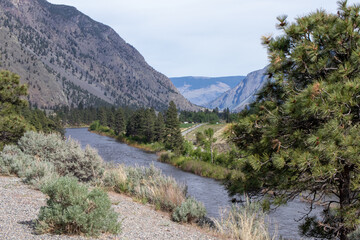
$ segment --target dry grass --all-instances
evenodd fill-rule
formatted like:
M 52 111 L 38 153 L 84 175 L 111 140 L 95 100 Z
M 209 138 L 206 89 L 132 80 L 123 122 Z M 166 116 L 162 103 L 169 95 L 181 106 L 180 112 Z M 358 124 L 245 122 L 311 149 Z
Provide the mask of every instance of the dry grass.
M 186 200 L 186 187 L 182 185 L 177 184 L 174 178 L 163 175 L 160 170 L 152 166 L 150 168 L 140 167 L 126 167 L 122 165 L 110 167 L 106 170 L 101 184 L 108 189 L 120 193 L 125 193 L 138 199 L 143 202 L 148 202 L 156 205 L 160 209 L 170 211 L 179 206 Z
M 246 206 L 234 206 L 230 209 L 224 210 L 222 211 L 220 220 L 213 219 L 218 232 L 222 235 L 229 238 L 233 239 L 244 240 L 274 240 L 278 238 L 276 232 L 272 237 L 269 232 L 268 225 L 266 221 L 267 216 L 265 215 L 257 204 L 250 203 L 247 199 Z
M 196 140 L 196 133 L 199 132 L 204 132 L 206 129 L 211 128 L 214 130 L 214 138 L 216 138 L 216 142 L 214 144 L 214 148 L 219 152 L 227 152 L 231 150 L 229 143 L 228 143 L 224 134 L 227 130 L 230 125 L 231 124 L 227 124 L 221 123 L 223 124 L 206 124 L 192 131 L 185 135 L 185 139 L 191 142 L 195 142 Z

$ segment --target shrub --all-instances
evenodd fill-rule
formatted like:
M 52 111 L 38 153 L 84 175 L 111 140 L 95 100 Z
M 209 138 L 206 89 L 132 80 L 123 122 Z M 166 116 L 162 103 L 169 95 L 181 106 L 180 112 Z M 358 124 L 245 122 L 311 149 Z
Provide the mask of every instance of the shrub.
M 163 152 L 165 153 L 161 153 L 160 156 L 159 161 L 167 163 L 170 163 L 172 158 L 174 157 L 174 154 L 170 152 Z
M 360 228 L 357 229 L 349 234 L 348 235 L 348 240 L 356 240 L 360 239 Z
M 39 161 L 36 157 L 23 153 L 19 148 L 13 145 L 7 145 L 4 149 L 0 154 L 0 173 L 5 175 L 9 175 L 14 174 L 23 179 L 24 183 L 29 183 L 33 185 L 38 188 L 43 182 L 58 176 L 52 163 L 48 162 Z
M 24 173 L 24 169 L 27 169 L 30 164 L 34 161 L 34 157 L 24 154 L 17 146 L 13 145 L 6 145 L 2 152 L 0 152 L 0 173 L 6 175 L 16 174 L 20 177 L 22 177 Z
M 105 171 L 103 181 L 103 186 L 109 189 L 119 193 L 123 192 L 127 192 L 128 188 L 127 187 L 127 177 L 125 167 L 121 165 L 118 165 L 120 166 L 110 168 Z
M 201 202 L 196 201 L 195 199 L 190 197 L 178 207 L 175 209 L 172 215 L 172 219 L 177 222 L 192 222 L 198 220 L 206 216 L 206 210 L 204 206 Z
M 23 170 L 23 174 L 21 174 L 24 182 L 33 185 L 37 188 L 40 188 L 40 186 L 47 182 L 59 177 L 57 173 L 53 164 L 49 162 L 39 161 L 33 161 L 29 166 L 29 167 Z
M 89 128 L 90 128 L 91 131 L 93 131 L 97 130 L 100 126 L 100 124 L 98 120 L 97 120 L 93 122 L 92 122 Z
M 59 134 L 50 134 L 46 135 L 41 133 L 28 132 L 19 140 L 18 145 L 22 152 L 28 155 L 36 157 L 41 161 L 47 161 L 53 163 L 57 172 L 62 176 L 74 176 L 81 181 L 91 181 L 103 174 L 102 161 L 101 157 L 98 155 L 96 150 L 88 146 L 83 150 L 78 142 L 71 139 L 67 140 L 68 141 L 63 140 Z
M 255 203 L 250 203 L 248 199 L 244 206 L 233 205 L 230 209 L 228 209 L 222 212 L 220 220 L 216 219 L 213 219 L 216 227 L 220 233 L 232 239 L 247 239 L 268 240 L 272 240 L 277 239 L 276 233 L 274 236 L 270 236 L 267 225 L 265 219 L 266 217 L 261 208 L 259 204 Z
M 116 234 L 120 231 L 121 224 L 117 220 L 118 216 L 111 208 L 111 203 L 106 193 L 98 189 L 94 189 L 89 193 L 86 187 L 79 184 L 75 178 L 61 177 L 56 180 L 44 185 L 41 191 L 49 196 L 47 203 L 47 206 L 41 207 L 36 227 L 36 231 L 39 233 L 72 234 L 83 234 L 91 236 L 97 236 L 101 233 L 108 232 Z

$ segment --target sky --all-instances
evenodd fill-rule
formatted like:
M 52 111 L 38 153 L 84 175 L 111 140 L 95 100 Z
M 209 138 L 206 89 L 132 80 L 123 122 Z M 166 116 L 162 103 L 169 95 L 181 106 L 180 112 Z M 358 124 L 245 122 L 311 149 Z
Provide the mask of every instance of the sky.
M 52 3 L 70 5 L 97 21 L 112 27 L 125 41 L 133 46 L 142 54 L 149 65 L 169 77 L 192 76 L 204 76 L 211 77 L 245 75 L 253 71 L 263 68 L 268 64 L 267 51 L 261 44 L 261 36 L 271 34 L 277 35 L 281 33 L 275 27 L 277 21 L 275 17 L 286 14 L 290 21 L 320 9 L 333 13 L 337 12 L 337 0 L 202 0 L 69 0 L 48 0 Z M 348 0 L 349 4 L 360 3 L 360 0 Z

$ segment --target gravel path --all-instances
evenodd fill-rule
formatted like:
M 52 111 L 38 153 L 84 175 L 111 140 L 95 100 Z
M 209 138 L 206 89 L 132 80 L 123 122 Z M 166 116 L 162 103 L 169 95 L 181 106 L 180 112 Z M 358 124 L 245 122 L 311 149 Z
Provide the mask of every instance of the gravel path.
M 122 221 L 122 231 L 118 236 L 110 235 L 103 235 L 98 239 L 125 239 L 131 240 L 135 239 L 158 240 L 167 239 L 171 240 L 200 239 L 218 239 L 211 235 L 204 230 L 194 226 L 177 224 L 171 221 L 168 214 L 155 211 L 151 207 L 134 202 L 131 198 L 114 193 L 109 193 L 115 211 L 119 213 Z M 59 235 L 36 235 L 34 232 L 34 222 L 41 206 L 45 205 L 46 201 L 46 196 L 39 191 L 31 189 L 27 185 L 23 184 L 19 178 L 0 176 L 0 239 L 28 240 L 35 239 L 90 239 L 90 238 Z

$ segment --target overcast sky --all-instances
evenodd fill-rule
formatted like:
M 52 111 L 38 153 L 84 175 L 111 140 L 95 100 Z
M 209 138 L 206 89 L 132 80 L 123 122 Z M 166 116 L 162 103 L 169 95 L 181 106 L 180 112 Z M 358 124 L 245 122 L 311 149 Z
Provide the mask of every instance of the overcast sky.
M 222 76 L 245 75 L 252 71 L 263 68 L 268 62 L 266 50 L 261 44 L 260 39 L 262 35 L 279 33 L 275 27 L 277 16 L 287 14 L 290 20 L 321 8 L 333 13 L 337 11 L 337 0 L 100 0 L 49 0 L 50 3 L 71 5 L 95 20 L 110 26 L 127 42 L 135 47 L 145 58 L 148 63 L 157 70 L 169 77 L 188 76 Z M 360 0 L 349 0 L 350 4 L 360 2 Z

